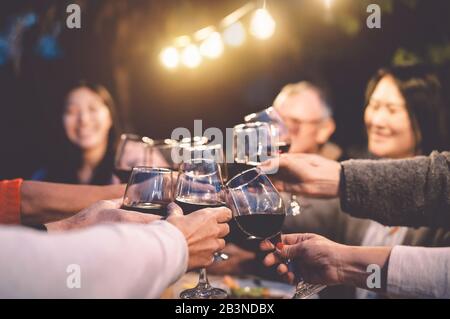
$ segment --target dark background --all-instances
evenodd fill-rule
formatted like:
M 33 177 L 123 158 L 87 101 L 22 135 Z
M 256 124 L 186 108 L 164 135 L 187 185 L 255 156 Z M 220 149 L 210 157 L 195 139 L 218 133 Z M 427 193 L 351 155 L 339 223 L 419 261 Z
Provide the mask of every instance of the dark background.
M 258 41 L 249 36 L 241 48 L 227 49 L 219 60 L 206 61 L 197 69 L 168 71 L 161 66 L 158 57 L 161 49 L 177 36 L 191 33 L 210 24 L 214 24 L 248 1 L 167 0 L 163 1 L 133 0 L 87 0 L 83 1 L 43 0 L 2 0 L 0 6 L 0 178 L 27 177 L 58 152 L 57 124 L 62 120 L 58 115 L 62 106 L 61 95 L 68 83 L 81 79 L 102 83 L 111 90 L 119 107 L 124 130 L 156 138 L 168 138 L 175 127 L 193 128 L 193 119 L 202 119 L 204 128 L 215 127 L 225 129 L 241 122 L 244 115 L 270 106 L 278 91 L 287 83 L 306 79 L 322 83 L 328 87 L 335 109 L 338 130 L 332 139 L 344 148 L 363 147 L 365 142 L 362 119 L 365 87 L 370 76 L 381 66 L 421 61 L 434 65 L 439 72 L 447 92 L 450 84 L 450 1 L 444 0 L 334 0 L 331 10 L 327 11 L 321 0 L 287 0 L 267 1 L 268 8 L 277 23 L 276 33 L 269 41 Z M 67 5 L 73 2 L 82 6 L 82 28 L 71 30 L 65 27 Z M 383 9 L 381 29 L 368 30 L 366 8 L 369 3 L 379 3 Z

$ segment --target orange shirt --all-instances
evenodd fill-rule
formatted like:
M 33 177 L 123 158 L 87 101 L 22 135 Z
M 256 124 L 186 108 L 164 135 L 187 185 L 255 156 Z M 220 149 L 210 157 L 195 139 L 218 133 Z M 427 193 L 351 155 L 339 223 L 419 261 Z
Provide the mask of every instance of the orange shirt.
M 23 179 L 16 179 L 14 180 L 8 180 L 0 181 L 0 224 L 20 224 L 20 189 Z

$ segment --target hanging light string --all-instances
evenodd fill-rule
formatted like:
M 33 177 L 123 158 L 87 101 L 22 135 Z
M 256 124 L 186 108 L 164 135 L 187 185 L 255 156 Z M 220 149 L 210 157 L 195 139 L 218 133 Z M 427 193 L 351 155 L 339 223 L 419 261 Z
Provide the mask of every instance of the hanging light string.
M 195 32 L 191 35 L 185 35 L 175 38 L 171 45 L 163 49 L 160 54 L 160 59 L 163 65 L 168 69 L 175 69 L 181 65 L 192 69 L 198 67 L 202 62 L 204 58 L 211 59 L 216 59 L 222 55 L 226 46 L 235 47 L 241 46 L 245 41 L 247 36 L 247 32 L 242 20 L 247 16 L 252 14 L 249 27 L 249 33 L 256 38 L 262 40 L 266 40 L 273 36 L 276 27 L 276 23 L 267 9 L 265 0 L 258 2 L 249 2 L 231 13 L 222 19 L 217 27 L 212 25 L 201 29 Z

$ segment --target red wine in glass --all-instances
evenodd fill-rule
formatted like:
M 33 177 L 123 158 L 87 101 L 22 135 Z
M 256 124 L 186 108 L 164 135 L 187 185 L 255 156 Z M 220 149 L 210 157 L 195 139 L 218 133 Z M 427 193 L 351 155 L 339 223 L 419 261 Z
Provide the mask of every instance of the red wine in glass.
M 147 203 L 140 203 L 133 206 L 128 206 L 122 205 L 121 208 L 122 209 L 130 211 L 134 211 L 146 214 L 152 214 L 162 216 L 164 217 L 167 216 L 167 204 Z
M 116 169 L 115 168 L 114 173 L 119 179 L 121 183 L 126 183 L 128 182 L 131 175 L 132 169 Z
M 209 201 L 199 200 L 194 200 L 183 198 L 177 198 L 175 201 L 176 204 L 181 207 L 185 215 L 190 214 L 198 210 L 206 208 L 214 208 L 221 207 L 225 206 L 225 203 L 215 201 L 207 202 Z
M 284 142 L 280 142 L 278 145 L 278 152 L 279 154 L 283 154 L 288 153 L 291 145 L 288 143 Z
M 243 232 L 252 237 L 263 240 L 265 239 L 269 239 L 278 235 L 281 231 L 285 217 L 281 212 L 277 214 L 258 214 L 258 213 L 246 215 L 240 215 L 235 217 L 237 223 Z

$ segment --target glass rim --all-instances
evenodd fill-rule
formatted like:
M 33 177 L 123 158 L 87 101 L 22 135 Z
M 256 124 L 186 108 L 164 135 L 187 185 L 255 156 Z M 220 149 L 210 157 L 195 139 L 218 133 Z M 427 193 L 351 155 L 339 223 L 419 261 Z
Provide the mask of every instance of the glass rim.
M 254 167 L 249 169 L 248 169 L 236 175 L 229 180 L 225 185 L 228 189 L 235 190 L 242 188 L 246 186 L 264 173 L 262 171 L 259 167 Z M 250 180 L 240 185 L 235 187 L 231 187 L 230 184 L 238 178 L 250 172 L 251 171 L 256 171 L 257 173 L 257 175 L 255 176 Z
M 251 123 L 253 118 L 254 118 L 260 114 L 263 113 L 269 113 L 275 110 L 276 112 L 274 105 L 272 105 L 262 110 L 249 114 L 244 117 L 244 121 L 247 123 Z
M 188 161 L 183 161 L 181 164 L 181 165 L 186 164 L 194 164 L 194 161 L 202 161 L 206 162 L 215 163 L 218 167 L 219 165 L 215 159 L 207 158 L 193 158 L 191 159 L 186 160 Z
M 141 136 L 137 134 L 129 133 L 122 133 L 120 136 L 120 141 L 125 141 L 127 140 L 135 142 L 139 142 L 143 143 L 147 145 L 153 146 L 155 142 L 154 140 L 146 136 Z
M 139 171 L 152 172 L 152 171 L 164 173 L 173 173 L 173 170 L 169 168 L 158 167 L 144 166 L 134 166 L 132 170 L 132 175 L 135 171 Z
M 244 130 L 245 128 L 249 128 L 254 129 L 260 127 L 266 127 L 270 128 L 270 123 L 259 121 L 255 121 L 257 122 L 249 122 L 243 123 L 236 125 L 233 127 L 233 131 L 236 130 Z
M 223 148 L 222 144 L 218 143 L 217 144 L 207 145 L 209 144 L 199 145 L 185 145 L 181 144 L 180 147 L 180 148 L 185 149 L 188 151 L 194 151 L 199 150 L 197 151 L 216 150 L 222 150 L 223 152 Z

